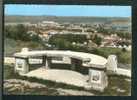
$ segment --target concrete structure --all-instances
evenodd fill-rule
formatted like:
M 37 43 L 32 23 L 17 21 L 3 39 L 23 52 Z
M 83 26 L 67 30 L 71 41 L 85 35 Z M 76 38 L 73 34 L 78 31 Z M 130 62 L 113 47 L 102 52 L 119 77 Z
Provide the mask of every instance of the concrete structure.
M 20 75 L 33 76 L 40 78 L 38 74 L 34 75 L 35 71 L 33 71 L 33 74 L 29 74 L 32 72 L 29 70 L 30 64 L 29 59 L 33 57 L 41 57 L 42 59 L 42 67 L 46 70 L 42 72 L 53 70 L 51 69 L 51 65 L 54 63 L 59 63 L 70 64 L 70 70 L 75 71 L 77 71 L 82 68 L 80 68 L 81 65 L 83 69 L 84 68 L 88 70 L 88 75 L 87 73 L 88 78 L 85 82 L 85 79 L 84 78 L 80 78 L 84 80 L 84 85 L 79 85 L 85 88 L 99 90 L 99 91 L 103 91 L 107 86 L 108 85 L 107 74 L 106 72 L 107 70 L 116 73 L 118 68 L 117 67 L 117 60 L 115 55 L 112 55 L 108 57 L 108 60 L 105 58 L 97 55 L 81 52 L 68 51 L 58 50 L 54 50 L 36 51 L 28 51 L 28 49 L 27 48 L 23 48 L 22 51 L 14 54 L 15 58 L 15 72 L 19 73 Z M 45 72 L 41 77 L 45 77 L 42 79 L 46 79 L 47 76 Z M 62 80 L 58 80 L 57 78 L 53 78 L 56 79 L 53 81 L 60 81 L 62 82 L 63 78 Z M 52 77 L 54 75 L 48 75 Z M 66 83 L 68 83 L 68 81 L 63 82 Z M 61 72 L 59 73 L 62 73 L 62 70 L 60 70 Z M 67 70 L 66 72 L 69 73 Z M 39 71 L 40 70 L 36 71 L 39 72 Z M 65 72 L 64 74 L 65 77 Z M 44 74 L 45 76 L 43 76 Z
M 117 62 L 118 64 L 117 60 L 117 56 L 115 55 L 110 55 L 108 58 L 108 64 L 107 62 L 108 65 L 107 70 L 109 71 L 116 72 L 117 68 Z

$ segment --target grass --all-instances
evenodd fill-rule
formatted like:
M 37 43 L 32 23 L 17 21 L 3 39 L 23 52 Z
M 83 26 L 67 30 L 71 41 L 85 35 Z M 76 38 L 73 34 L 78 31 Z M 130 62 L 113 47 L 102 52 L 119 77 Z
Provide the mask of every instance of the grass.
M 4 92 L 6 95 L 33 95 L 31 94 L 36 95 L 43 95 L 54 96 L 58 95 L 58 92 L 56 90 L 45 88 L 38 88 L 34 89 L 30 88 L 32 89 L 25 88 L 25 92 L 21 92 L 20 90 L 16 90 L 11 92 L 5 89 Z M 37 92 L 38 91 L 40 92 Z
M 14 66 L 10 66 L 6 65 L 4 67 L 4 80 L 9 79 L 19 79 L 26 80 L 30 82 L 35 82 L 43 84 L 47 86 L 47 88 L 43 89 L 31 89 L 27 90 L 27 87 L 24 93 L 21 94 L 41 95 L 58 95 L 57 91 L 53 89 L 53 88 L 57 88 L 70 89 L 79 90 L 79 91 L 81 90 L 90 92 L 96 95 L 97 96 L 124 96 L 131 95 L 131 82 L 129 81 L 124 80 L 128 78 L 124 77 L 125 76 L 119 76 L 113 75 L 112 77 L 112 75 L 108 77 L 109 84 L 107 88 L 106 88 L 104 92 L 100 92 L 92 90 L 84 90 L 83 88 L 74 86 L 72 85 L 68 85 L 61 83 L 57 83 L 49 80 L 45 80 L 39 79 L 33 77 L 29 78 L 24 76 L 19 76 L 19 75 L 14 73 Z M 8 92 L 8 90 L 4 90 L 7 92 L 5 93 L 14 94 L 19 94 L 19 91 L 16 91 L 13 93 Z M 119 92 L 118 93 L 117 88 L 119 88 L 123 90 L 125 90 L 125 92 Z M 52 91 L 51 89 L 52 88 Z M 49 91 L 46 91 L 47 90 Z
M 3 78 L 4 80 L 7 79 L 17 78 L 15 76 L 14 70 L 14 66 L 4 65 L 4 69 L 3 67 L 4 71 L 3 75 L 4 73 Z
M 125 81 L 126 77 L 122 76 L 117 76 L 113 75 L 115 76 L 109 76 L 108 80 L 109 84 L 107 88 L 105 90 L 101 95 L 106 96 L 106 95 L 119 96 L 125 96 L 130 95 L 131 89 L 131 82 L 129 82 Z M 127 91 L 124 92 L 119 92 L 116 90 L 118 89 L 125 90 Z M 118 88 L 116 89 L 113 88 Z

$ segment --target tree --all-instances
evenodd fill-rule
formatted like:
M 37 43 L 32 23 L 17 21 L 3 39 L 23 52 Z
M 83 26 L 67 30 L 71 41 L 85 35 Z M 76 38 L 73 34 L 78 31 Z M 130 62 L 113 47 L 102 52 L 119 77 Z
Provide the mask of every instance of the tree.
M 30 39 L 27 33 L 28 30 L 24 25 L 20 24 L 16 26 L 7 26 L 5 27 L 5 31 L 6 37 L 11 38 L 17 40 L 29 41 Z
M 98 46 L 101 45 L 102 39 L 103 38 L 99 37 L 96 33 L 92 41 L 98 45 Z
M 23 26 L 25 25 L 20 24 L 18 25 L 17 26 L 17 32 L 18 38 L 24 41 L 29 41 L 30 39 L 27 33 L 28 30 L 27 27 Z

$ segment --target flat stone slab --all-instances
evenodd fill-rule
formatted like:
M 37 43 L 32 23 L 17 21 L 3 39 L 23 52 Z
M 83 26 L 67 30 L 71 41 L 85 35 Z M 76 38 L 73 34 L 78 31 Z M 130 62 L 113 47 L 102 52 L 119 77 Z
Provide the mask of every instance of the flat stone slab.
M 23 76 L 32 77 L 39 78 L 37 79 L 49 80 L 60 83 L 66 83 L 64 84 L 74 85 L 79 87 L 83 87 L 87 84 L 86 80 L 87 82 L 87 78 L 83 75 L 77 72 L 69 70 L 65 70 L 51 69 L 40 68 L 32 71 L 30 71 L 30 72 L 26 74 L 22 74 Z

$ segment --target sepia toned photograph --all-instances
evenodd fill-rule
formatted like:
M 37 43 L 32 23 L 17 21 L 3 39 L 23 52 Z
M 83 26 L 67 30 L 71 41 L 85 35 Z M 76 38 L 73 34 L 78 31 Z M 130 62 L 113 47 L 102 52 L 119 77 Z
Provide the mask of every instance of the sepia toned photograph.
M 131 96 L 132 70 L 132 65 L 131 67 L 132 58 L 131 54 L 132 48 L 132 31 L 131 6 L 121 6 L 77 5 L 40 5 L 10 4 L 6 4 L 4 10 L 4 47 L 3 86 L 3 91 L 4 95 L 24 95 L 67 96 Z

